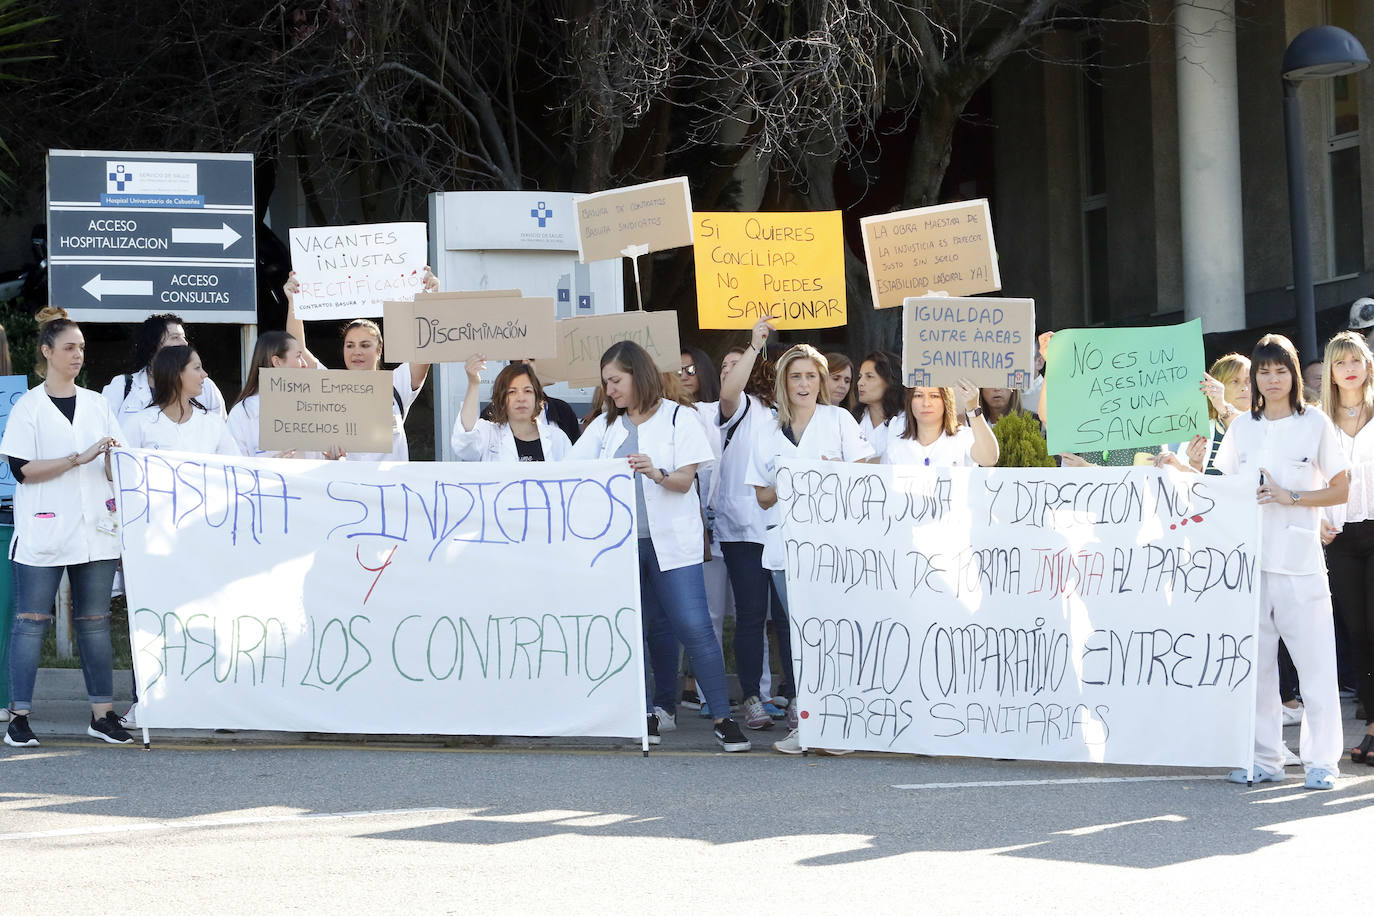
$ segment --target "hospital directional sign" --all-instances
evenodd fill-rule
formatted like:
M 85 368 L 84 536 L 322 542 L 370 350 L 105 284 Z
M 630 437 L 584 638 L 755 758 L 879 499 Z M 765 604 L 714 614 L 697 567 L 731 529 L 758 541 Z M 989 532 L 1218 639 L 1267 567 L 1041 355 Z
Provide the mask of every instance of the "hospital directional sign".
M 50 150 L 48 159 L 49 295 L 51 304 L 65 308 L 79 321 L 137 321 L 155 312 L 175 312 L 192 322 L 256 323 L 255 222 L 252 155 L 238 154 Z

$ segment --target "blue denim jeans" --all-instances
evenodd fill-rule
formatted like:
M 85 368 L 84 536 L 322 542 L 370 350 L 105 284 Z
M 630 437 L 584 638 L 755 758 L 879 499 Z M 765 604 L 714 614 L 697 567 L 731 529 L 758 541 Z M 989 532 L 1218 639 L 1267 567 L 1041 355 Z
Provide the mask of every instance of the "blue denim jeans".
M 722 542 L 721 547 L 735 598 L 736 626 L 734 638 L 735 659 L 742 697 L 759 696 L 762 671 L 765 622 L 771 610 L 778 639 L 784 682 L 780 687 L 779 694 L 793 699 L 795 693 L 789 623 L 784 600 L 785 588 L 781 572 L 776 575 L 762 566 L 763 545 L 755 542 Z
M 701 564 L 695 564 L 666 571 L 661 570 L 651 539 L 642 537 L 638 542 L 642 617 L 645 635 L 646 703 L 648 712 L 656 705 L 675 713 L 677 696 L 678 642 L 686 649 L 699 687 L 715 718 L 728 716 L 730 708 L 723 655 L 712 626 Z
M 31 566 L 11 561 L 14 584 L 14 618 L 9 647 L 8 668 L 12 710 L 25 714 L 31 710 L 34 687 L 42 642 L 47 626 L 53 619 L 54 602 L 63 571 L 68 573 L 72 594 L 72 616 L 89 701 L 93 704 L 111 703 L 112 699 L 112 651 L 110 635 L 110 596 L 117 560 L 109 559 L 61 567 Z M 29 619 L 23 615 L 42 615 L 43 619 Z

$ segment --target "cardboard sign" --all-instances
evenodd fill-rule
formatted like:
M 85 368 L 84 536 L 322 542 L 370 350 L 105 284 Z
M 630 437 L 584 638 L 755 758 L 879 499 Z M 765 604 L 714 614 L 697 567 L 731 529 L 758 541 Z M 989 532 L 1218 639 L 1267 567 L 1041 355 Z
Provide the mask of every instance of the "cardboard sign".
M 382 302 L 410 300 L 423 289 L 424 268 L 428 261 L 427 226 L 420 222 L 407 222 L 346 226 L 291 229 L 289 234 L 293 268 L 300 283 L 300 291 L 295 295 L 294 308 L 297 316 L 307 320 L 340 318 L 375 317 L 382 315 Z
M 1205 368 L 1200 319 L 1174 326 L 1066 330 L 1057 333 L 1050 342 L 1046 371 L 1048 449 L 1052 453 L 1098 453 L 1118 449 L 1186 442 L 1196 435 L 1209 435 L 1207 401 L 1199 388 Z
M 623 257 L 627 248 L 637 248 L 636 255 L 693 245 L 691 199 L 687 178 L 679 177 L 582 196 L 576 199 L 576 217 L 580 262 Z
M 316 451 L 339 447 L 351 452 L 391 453 L 394 423 L 392 371 L 288 369 L 260 369 L 260 447 L 267 451 L 294 449 Z
M 917 387 L 951 387 L 960 378 L 970 379 L 977 387 L 1028 388 L 1034 376 L 1035 330 L 1034 301 L 1029 299 L 924 297 L 905 300 L 903 320 L 903 377 L 907 385 Z
M 120 449 L 114 455 L 132 644 L 138 681 L 140 726 L 356 732 L 365 718 L 368 731 L 402 734 L 598 735 L 638 738 L 647 746 L 634 484 L 623 460 L 517 463 L 411 462 L 381 468 L 369 462 L 286 461 Z
M 553 357 L 557 351 L 554 333 L 556 306 L 553 297 L 529 298 L 508 295 L 503 291 L 498 295 L 453 296 L 440 294 L 419 296 L 412 302 L 386 302 L 384 323 L 386 360 L 394 362 L 462 362 L 478 353 L 490 360 L 504 360 Z
M 12 406 L 28 391 L 28 380 L 26 375 L 15 375 L 11 376 L 0 376 L 0 435 L 3 435 Z M 2 462 L 0 466 L 0 498 L 9 499 L 13 497 L 16 484 L 8 462 Z
M 703 329 L 751 328 L 759 319 L 771 316 L 777 329 L 820 328 L 842 326 L 846 323 L 844 252 L 840 211 L 813 212 L 739 213 L 726 212 L 693 214 L 698 240 L 694 253 L 697 283 L 699 326 Z
M 1260 591 L 1259 512 L 1252 480 L 1128 468 L 952 468 L 787 460 L 776 473 L 802 746 L 1035 760 L 1212 767 L 1250 764 L 1257 666 L 1264 663 L 1255 638 Z
M 878 308 L 898 307 L 909 297 L 935 293 L 952 296 L 965 296 L 999 290 L 1001 286 L 987 199 L 977 199 L 864 218 L 860 222 L 874 306 Z
M 557 322 L 556 329 L 558 354 L 554 359 L 539 359 L 536 371 L 542 384 L 563 380 L 576 387 L 597 385 L 600 381 L 600 358 L 612 344 L 626 340 L 639 344 L 649 353 L 661 372 L 677 372 L 681 365 L 677 313 L 673 311 L 635 312 L 566 319 Z

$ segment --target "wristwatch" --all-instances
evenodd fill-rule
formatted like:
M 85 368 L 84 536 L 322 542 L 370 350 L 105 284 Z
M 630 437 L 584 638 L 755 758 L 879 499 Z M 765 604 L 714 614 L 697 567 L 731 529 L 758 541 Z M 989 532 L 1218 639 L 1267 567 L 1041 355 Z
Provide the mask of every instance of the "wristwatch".
M 971 409 L 966 410 L 966 416 L 970 423 L 974 419 L 983 416 L 983 409 L 980 407 L 976 407 Z
M 1290 497 L 1292 504 L 1297 505 L 1300 499 L 1300 493 L 1296 491 L 1290 491 Z
M 668 475 L 668 471 L 660 467 L 657 469 L 661 476 L 657 482 L 661 486 Z

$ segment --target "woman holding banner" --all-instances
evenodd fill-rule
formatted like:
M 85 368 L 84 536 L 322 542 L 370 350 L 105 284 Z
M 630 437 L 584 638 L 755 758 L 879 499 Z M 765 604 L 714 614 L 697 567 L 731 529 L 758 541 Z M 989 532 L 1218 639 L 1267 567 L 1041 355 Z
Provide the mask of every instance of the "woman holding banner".
M 1224 474 L 1238 474 L 1257 485 L 1257 499 L 1261 507 L 1260 608 L 1256 654 L 1256 717 L 1253 767 L 1230 772 L 1232 782 L 1278 782 L 1285 777 L 1277 659 L 1278 639 L 1283 638 L 1301 679 L 1306 710 L 1299 747 L 1309 789 L 1333 789 L 1342 746 L 1331 599 L 1323 563 L 1319 530 L 1322 508 L 1345 503 L 1349 487 L 1348 462 L 1331 421 L 1319 410 L 1307 410 L 1302 397 L 1302 378 L 1296 353 L 1288 338 L 1270 334 L 1260 339 L 1251 357 L 1250 376 L 1254 396 L 1250 412 L 1233 420 L 1216 455 L 1215 466 Z
M 715 738 L 726 752 L 750 750 L 750 744 L 729 714 L 723 654 L 712 629 L 702 570 L 703 531 L 700 504 L 693 486 L 698 465 L 713 461 L 713 453 L 695 414 L 663 397 L 661 376 L 650 355 L 635 343 L 622 340 L 605 351 L 600 362 L 605 408 L 572 447 L 571 459 L 624 458 L 632 471 L 636 504 L 641 597 L 646 643 L 656 650 L 651 666 L 656 677 L 668 677 L 676 693 L 677 646 L 664 659 L 657 650 L 666 642 L 655 638 L 666 625 L 687 650 L 696 678 L 715 716 Z M 650 744 L 660 743 L 658 718 L 654 713 L 652 678 L 648 678 L 647 714 Z
M 829 374 L 826 358 L 807 343 L 790 348 L 777 362 L 775 395 L 778 414 L 757 439 L 745 483 L 753 487 L 758 505 L 768 512 L 761 563 L 769 571 L 779 601 L 773 612 L 789 700 L 795 700 L 795 684 L 785 581 L 785 554 L 781 534 L 776 485 L 780 462 L 787 459 L 802 459 L 859 462 L 873 455 L 872 445 L 860 434 L 858 424 L 847 411 L 829 404 L 827 383 Z M 798 754 L 802 751 L 795 725 L 786 738 L 774 743 L 774 749 L 785 754 Z M 788 710 L 794 709 L 796 702 L 789 702 Z
M 888 423 L 894 418 L 902 415 L 906 391 L 902 385 L 900 358 L 884 351 L 872 351 L 861 362 L 856 387 L 858 404 L 854 409 L 860 432 L 872 445 L 876 456 L 881 457 L 885 452 L 889 430 Z
M 363 461 L 409 461 L 409 455 L 404 426 L 405 418 L 424 384 L 430 367 L 428 363 L 401 363 L 392 370 L 393 406 L 392 450 L 386 453 L 353 453 L 345 457 Z M 343 356 L 346 370 L 379 370 L 382 361 L 383 341 L 380 327 L 372 320 L 360 318 L 350 321 L 344 328 Z M 303 357 L 308 368 L 322 365 L 308 349 L 304 332 L 304 323 L 296 314 L 294 308 L 295 295 L 301 286 L 293 270 L 283 288 L 288 300 L 286 328 L 303 346 Z M 424 292 L 438 290 L 439 280 L 426 265 L 424 276 Z
M 129 447 L 239 456 L 241 452 L 219 414 L 209 412 L 198 400 L 207 377 L 198 354 L 190 346 L 178 345 L 162 348 L 154 358 L 150 370 L 154 402 L 137 414 L 127 428 Z
M 1328 564 L 1330 586 L 1352 647 L 1357 690 L 1367 729 L 1359 744 L 1350 751 L 1351 762 L 1374 766 L 1374 421 L 1374 359 L 1362 335 L 1344 330 L 1329 342 L 1325 351 L 1325 369 L 1321 393 L 1321 406 L 1335 424 L 1338 440 L 1350 466 L 1350 488 L 1347 502 L 1323 509 L 1322 532 Z
M 153 359 L 160 350 L 169 346 L 187 346 L 188 340 L 183 320 L 177 314 L 165 313 L 147 317 L 134 332 L 134 372 L 115 376 L 102 392 L 122 425 L 126 428 L 142 410 L 152 403 L 152 388 L 149 375 Z M 213 382 L 206 378 L 199 401 L 207 411 L 217 413 L 222 420 L 225 416 L 225 400 Z
M 565 458 L 572 445 L 563 430 L 544 421 L 545 394 L 533 368 L 522 362 L 511 362 L 501 370 L 493 384 L 489 420 L 479 417 L 480 374 L 486 367 L 484 356 L 474 355 L 465 362 L 467 386 L 458 421 L 452 433 L 451 444 L 460 461 L 556 461 Z
M 968 379 L 960 379 L 955 388 L 918 387 L 909 389 L 906 395 L 904 412 L 900 419 L 891 422 L 883 463 L 932 467 L 990 467 L 996 465 L 999 455 L 998 442 L 979 403 L 980 391 Z M 961 426 L 957 420 L 956 404 L 963 404 L 968 426 Z
M 84 362 L 84 335 L 62 309 L 48 307 L 38 313 L 39 355 L 36 370 L 45 383 L 25 393 L 13 406 L 0 445 L 15 476 L 15 534 L 9 551 L 14 579 L 14 619 L 7 664 L 11 695 L 11 717 L 4 740 L 13 747 L 38 746 L 28 721 L 43 637 L 53 611 L 55 596 L 65 570 L 71 585 L 74 624 L 92 716 L 86 734 L 109 743 L 125 744 L 133 741 L 112 709 L 112 651 L 109 626 L 111 589 L 120 546 L 118 525 L 108 451 L 119 443 L 120 425 L 103 396 L 75 384 Z

